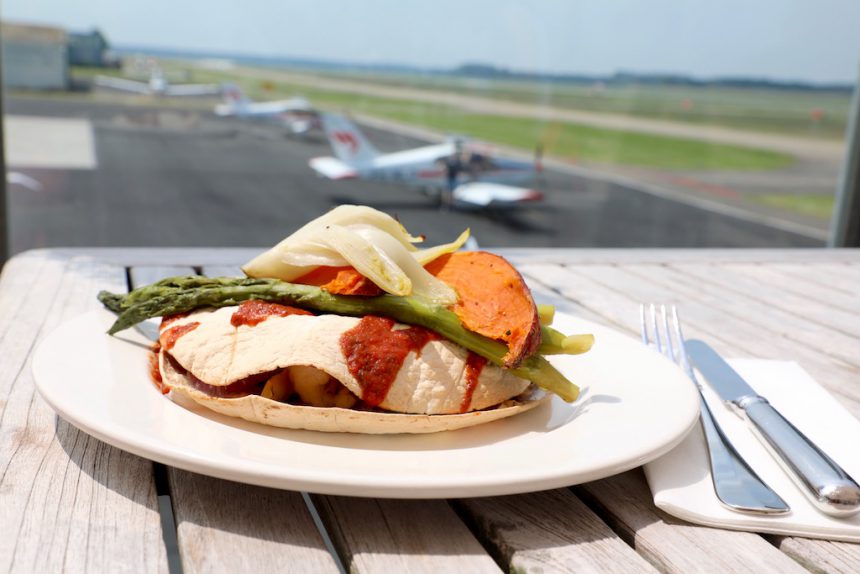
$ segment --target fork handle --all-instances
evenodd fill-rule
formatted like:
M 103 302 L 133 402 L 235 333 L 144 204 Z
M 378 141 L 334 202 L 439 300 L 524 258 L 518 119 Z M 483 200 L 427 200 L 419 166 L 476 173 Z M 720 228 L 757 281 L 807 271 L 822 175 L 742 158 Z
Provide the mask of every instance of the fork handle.
M 764 444 L 820 512 L 836 517 L 846 517 L 860 512 L 860 487 L 846 472 L 785 418 L 762 397 L 758 396 L 740 398 L 736 403 L 744 412 L 749 423 Z

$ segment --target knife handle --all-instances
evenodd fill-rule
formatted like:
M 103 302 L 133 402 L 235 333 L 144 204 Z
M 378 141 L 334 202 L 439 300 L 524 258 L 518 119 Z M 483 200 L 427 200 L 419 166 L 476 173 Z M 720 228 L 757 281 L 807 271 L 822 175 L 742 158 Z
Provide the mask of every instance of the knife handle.
M 760 436 L 764 444 L 771 449 L 776 458 L 819 510 L 826 514 L 837 517 L 847 517 L 860 511 L 860 487 L 840 466 L 817 447 L 763 398 L 758 395 L 740 398 L 736 403 L 746 414 L 747 419 Z

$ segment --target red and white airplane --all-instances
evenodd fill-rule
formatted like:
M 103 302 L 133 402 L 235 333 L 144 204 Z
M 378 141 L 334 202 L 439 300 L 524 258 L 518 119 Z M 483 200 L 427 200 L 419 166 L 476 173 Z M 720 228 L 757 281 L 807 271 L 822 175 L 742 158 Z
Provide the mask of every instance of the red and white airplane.
M 215 111 L 217 116 L 279 121 L 295 135 L 301 135 L 321 126 L 318 114 L 306 99 L 299 97 L 276 101 L 262 102 L 255 102 L 248 98 L 236 84 L 227 84 L 223 88 L 224 103 L 216 106 Z
M 500 158 L 492 155 L 486 144 L 455 139 L 447 142 L 393 153 L 381 154 L 351 120 L 342 116 L 328 113 L 320 115 L 322 126 L 336 157 L 320 157 L 311 159 L 308 165 L 320 175 L 333 180 L 354 179 L 401 183 L 422 189 L 435 191 L 443 201 L 447 198 L 455 206 L 478 209 L 507 207 L 541 200 L 544 196 L 538 191 L 516 185 L 532 183 L 541 168 L 539 158 L 532 162 Z
M 122 78 L 100 75 L 95 77 L 95 84 L 101 87 L 144 95 L 165 96 L 169 97 L 180 96 L 200 97 L 207 96 L 216 96 L 222 93 L 222 87 L 217 84 L 170 84 L 159 68 L 151 68 L 149 80 L 145 82 Z

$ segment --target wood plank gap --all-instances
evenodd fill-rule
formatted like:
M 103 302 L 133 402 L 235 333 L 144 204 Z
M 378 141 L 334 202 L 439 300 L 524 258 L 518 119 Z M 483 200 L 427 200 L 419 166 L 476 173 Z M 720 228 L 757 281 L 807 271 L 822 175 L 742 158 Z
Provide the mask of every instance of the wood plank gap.
M 342 574 L 346 574 L 346 570 L 338 552 L 323 522 L 310 494 L 306 492 L 300 492 L 314 523 L 323 539 L 325 545 L 335 562 L 338 569 Z
M 168 561 L 168 574 L 182 574 L 183 570 L 179 550 L 177 529 L 170 491 L 170 485 L 168 473 L 165 465 L 157 462 L 153 462 L 153 471 L 158 501 L 158 508 L 161 520 L 162 536 Z
M 492 538 L 481 533 L 483 530 L 478 522 L 478 518 L 474 514 L 470 512 L 462 500 L 452 499 L 447 501 L 452 510 L 464 524 L 502 571 L 514 571 L 509 555 L 506 559 L 504 545 L 498 544 L 494 544 Z

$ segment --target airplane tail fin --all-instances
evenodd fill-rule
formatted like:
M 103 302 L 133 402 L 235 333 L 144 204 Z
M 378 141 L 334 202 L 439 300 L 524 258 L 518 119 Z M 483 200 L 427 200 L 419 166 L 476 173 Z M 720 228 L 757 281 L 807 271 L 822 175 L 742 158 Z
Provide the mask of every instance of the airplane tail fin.
M 321 114 L 321 124 L 336 156 L 344 162 L 351 165 L 365 163 L 371 160 L 379 154 L 378 150 L 369 142 L 365 136 L 352 121 L 343 116 L 334 114 Z
M 221 97 L 224 98 L 224 103 L 215 106 L 215 113 L 220 116 L 238 116 L 242 115 L 252 101 L 245 94 L 240 87 L 235 84 L 221 84 Z
M 222 86 L 222 96 L 224 100 L 224 104 L 218 108 L 239 111 L 243 110 L 251 101 L 245 94 L 239 86 L 231 83 L 227 83 Z

